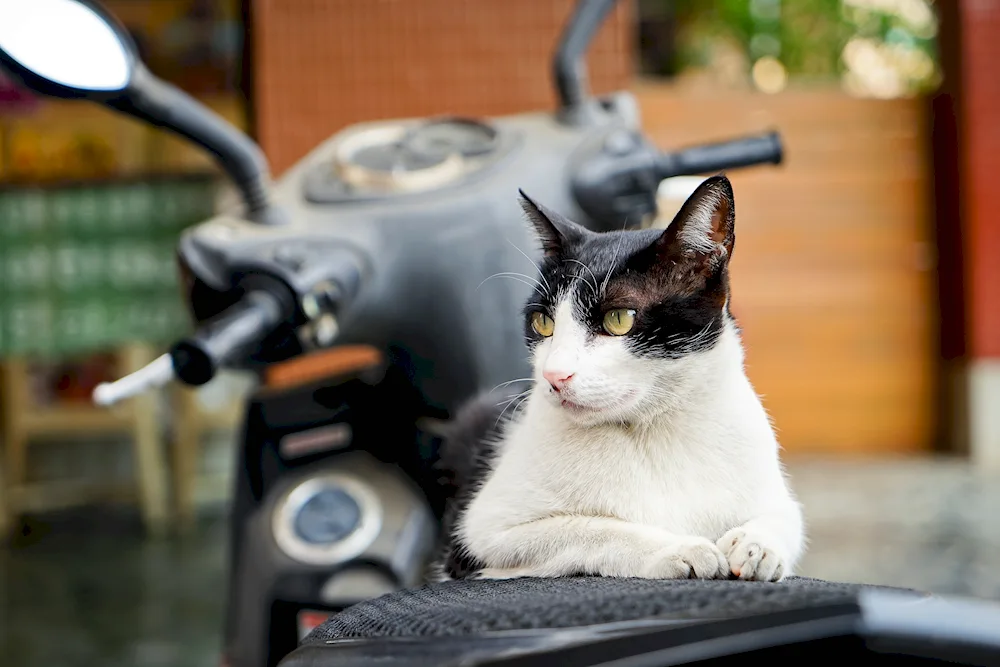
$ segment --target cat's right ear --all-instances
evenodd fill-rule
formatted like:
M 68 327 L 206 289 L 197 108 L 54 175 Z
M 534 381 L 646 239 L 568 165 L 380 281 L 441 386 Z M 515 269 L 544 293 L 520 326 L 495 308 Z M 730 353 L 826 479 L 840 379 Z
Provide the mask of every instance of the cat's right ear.
M 563 216 L 539 204 L 526 195 L 523 190 L 519 190 L 519 203 L 534 227 L 539 238 L 544 252 L 546 256 L 555 256 L 561 253 L 566 245 L 581 239 L 586 231 L 583 227 Z

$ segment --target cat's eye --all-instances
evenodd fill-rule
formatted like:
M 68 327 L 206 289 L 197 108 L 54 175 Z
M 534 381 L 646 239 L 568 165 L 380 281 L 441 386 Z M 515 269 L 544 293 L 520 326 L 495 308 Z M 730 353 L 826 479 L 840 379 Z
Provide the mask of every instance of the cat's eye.
M 554 322 L 550 317 L 543 313 L 539 312 L 534 312 L 531 316 L 531 326 L 536 333 L 543 337 L 548 337 L 552 336 L 554 329 Z
M 614 309 L 605 313 L 603 320 L 603 327 L 608 334 L 615 336 L 622 336 L 630 332 L 634 326 L 635 318 L 635 311 L 630 309 Z

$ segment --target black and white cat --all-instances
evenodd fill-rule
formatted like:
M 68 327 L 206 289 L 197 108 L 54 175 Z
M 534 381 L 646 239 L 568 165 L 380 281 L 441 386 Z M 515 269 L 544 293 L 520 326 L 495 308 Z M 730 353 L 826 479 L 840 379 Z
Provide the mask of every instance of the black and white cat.
M 746 376 L 739 332 L 729 310 L 729 263 L 734 247 L 734 198 L 729 180 L 719 175 L 702 183 L 666 229 L 593 233 L 522 195 L 522 204 L 542 242 L 544 253 L 535 292 L 524 310 L 525 332 L 533 360 L 533 384 L 512 418 L 500 419 L 495 396 L 472 402 L 457 418 L 455 429 L 442 447 L 444 464 L 452 469 L 459 489 L 446 518 L 446 550 L 436 568 L 437 579 L 543 577 L 583 574 L 653 578 L 739 578 L 774 582 L 791 573 L 804 548 L 802 510 L 787 486 L 772 425 Z

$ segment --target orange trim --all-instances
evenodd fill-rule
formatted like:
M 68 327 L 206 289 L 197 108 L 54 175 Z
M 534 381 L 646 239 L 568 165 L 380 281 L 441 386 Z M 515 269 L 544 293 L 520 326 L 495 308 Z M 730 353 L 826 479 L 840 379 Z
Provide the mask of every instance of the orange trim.
M 352 345 L 333 348 L 329 350 L 308 354 L 288 361 L 270 365 L 266 370 L 264 376 L 264 386 L 269 389 L 289 389 L 332 377 L 353 373 L 382 364 L 384 357 L 378 349 L 364 345 Z

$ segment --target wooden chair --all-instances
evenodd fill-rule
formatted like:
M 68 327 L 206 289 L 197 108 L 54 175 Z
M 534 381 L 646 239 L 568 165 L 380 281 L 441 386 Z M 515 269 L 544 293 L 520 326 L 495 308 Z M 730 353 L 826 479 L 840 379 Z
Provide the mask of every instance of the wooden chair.
M 193 527 L 198 499 L 205 494 L 198 492 L 206 489 L 212 500 L 229 497 L 228 478 L 208 478 L 200 473 L 198 463 L 206 434 L 222 431 L 238 436 L 238 431 L 243 415 L 243 401 L 238 393 L 218 409 L 213 410 L 206 407 L 198 397 L 199 390 L 177 385 L 171 392 L 173 413 L 171 437 L 173 504 L 175 525 L 178 530 L 186 531 Z
M 7 531 L 20 515 L 29 511 L 43 511 L 87 503 L 103 499 L 138 499 L 146 529 L 154 536 L 166 533 L 169 518 L 166 488 L 165 470 L 155 394 L 140 395 L 110 410 L 83 405 L 49 407 L 36 405 L 31 398 L 29 365 L 25 359 L 10 358 L 0 366 L 0 400 L 2 404 L 3 478 L 0 483 L 0 531 Z M 126 486 L 119 484 L 100 484 L 62 480 L 52 482 L 28 480 L 27 448 L 40 439 L 63 439 L 124 434 L 131 437 L 136 468 L 134 482 Z M 125 374 L 136 370 L 152 360 L 153 352 L 145 346 L 131 345 L 122 348 L 117 354 L 120 373 Z

